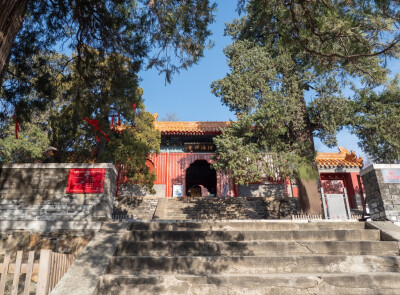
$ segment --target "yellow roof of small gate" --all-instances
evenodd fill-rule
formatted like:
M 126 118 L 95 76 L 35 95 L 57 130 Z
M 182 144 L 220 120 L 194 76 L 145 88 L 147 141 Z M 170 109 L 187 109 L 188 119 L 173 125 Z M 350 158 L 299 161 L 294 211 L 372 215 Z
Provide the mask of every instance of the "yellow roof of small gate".
M 349 152 L 349 150 L 343 147 L 339 147 L 339 153 L 317 153 L 316 161 L 319 168 L 345 167 L 349 168 L 356 167 L 363 168 L 363 158 L 356 155 L 354 151 Z

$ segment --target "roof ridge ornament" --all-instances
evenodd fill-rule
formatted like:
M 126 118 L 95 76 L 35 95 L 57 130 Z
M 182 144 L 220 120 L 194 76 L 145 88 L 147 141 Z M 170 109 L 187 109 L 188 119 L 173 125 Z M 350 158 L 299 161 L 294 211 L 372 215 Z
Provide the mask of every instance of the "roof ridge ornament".
M 346 148 L 341 147 L 343 146 L 339 146 L 338 149 L 339 149 L 339 153 L 350 154 L 349 150 Z
M 337 153 L 318 153 L 316 159 L 319 168 L 328 168 L 341 167 L 352 168 L 350 167 L 357 168 L 355 167 L 361 168 L 363 165 L 363 157 L 358 157 L 354 151 L 349 152 L 349 149 L 338 146 L 339 152 Z

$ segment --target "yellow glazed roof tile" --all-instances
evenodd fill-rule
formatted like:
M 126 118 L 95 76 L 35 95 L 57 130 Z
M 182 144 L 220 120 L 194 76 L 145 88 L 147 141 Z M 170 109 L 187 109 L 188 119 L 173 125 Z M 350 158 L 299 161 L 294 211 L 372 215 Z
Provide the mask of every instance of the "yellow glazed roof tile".
M 220 132 L 222 128 L 226 128 L 230 126 L 230 122 L 223 121 L 205 122 L 198 122 L 194 121 L 192 122 L 172 121 L 155 121 L 155 128 L 159 130 L 163 133 L 184 133 L 188 132 L 201 133 L 211 133 Z
M 363 158 L 356 155 L 353 151 L 349 152 L 350 151 L 339 146 L 339 153 L 317 153 L 316 161 L 319 168 L 345 167 L 356 167 L 363 168 Z

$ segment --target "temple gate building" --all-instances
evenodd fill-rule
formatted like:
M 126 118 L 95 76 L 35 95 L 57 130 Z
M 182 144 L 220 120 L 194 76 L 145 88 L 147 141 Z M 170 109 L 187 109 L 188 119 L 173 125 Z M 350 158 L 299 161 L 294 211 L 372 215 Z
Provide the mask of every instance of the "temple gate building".
M 201 195 L 201 191 L 207 190 L 210 195 L 219 196 L 237 196 L 238 192 L 233 180 L 227 174 L 215 171 L 211 166 L 213 157 L 215 153 L 215 146 L 213 142 L 213 138 L 221 133 L 221 129 L 229 126 L 231 122 L 181 122 L 155 121 L 155 128 L 161 131 L 161 142 L 160 153 L 150 155 L 151 165 L 154 165 L 157 178 L 154 184 L 157 191 L 164 191 L 165 197 L 182 196 L 196 196 Z
M 230 197 L 243 196 L 255 196 L 266 197 L 270 196 L 283 197 L 299 197 L 299 191 L 296 182 L 288 179 L 280 180 L 273 180 L 269 179 L 264 181 L 247 185 L 237 185 L 234 180 L 229 174 L 213 170 L 212 165 L 216 147 L 213 142 L 213 138 L 221 134 L 221 130 L 228 127 L 232 123 L 221 121 L 208 122 L 204 121 L 197 122 L 157 121 L 157 114 L 155 114 L 155 128 L 161 132 L 161 141 L 160 154 L 150 154 L 147 164 L 157 175 L 154 185 L 157 197 L 224 196 Z M 354 152 L 350 152 L 346 149 L 339 147 L 339 153 L 318 153 L 316 159 L 317 164 L 320 175 L 320 183 L 325 193 L 342 193 L 346 189 L 351 209 L 362 209 L 363 192 L 361 179 L 359 173 L 363 165 L 363 159 L 356 156 Z
M 321 186 L 324 192 L 330 194 L 343 194 L 345 188 L 347 193 L 349 204 L 351 209 L 362 209 L 364 201 L 364 194 L 362 182 L 360 175 L 360 172 L 363 166 L 363 161 L 362 157 L 357 157 L 353 151 L 351 152 L 347 149 L 339 147 L 339 153 L 317 153 L 316 159 L 320 176 L 320 180 Z

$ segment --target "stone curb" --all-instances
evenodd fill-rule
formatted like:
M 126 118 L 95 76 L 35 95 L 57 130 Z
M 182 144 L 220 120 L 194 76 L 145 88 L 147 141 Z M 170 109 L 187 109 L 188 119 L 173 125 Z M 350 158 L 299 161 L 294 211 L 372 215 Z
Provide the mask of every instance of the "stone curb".
M 376 229 L 380 230 L 381 234 L 381 240 L 386 241 L 400 241 L 400 227 L 396 225 L 389 221 L 367 221 L 366 224 L 366 228 L 369 229 Z

